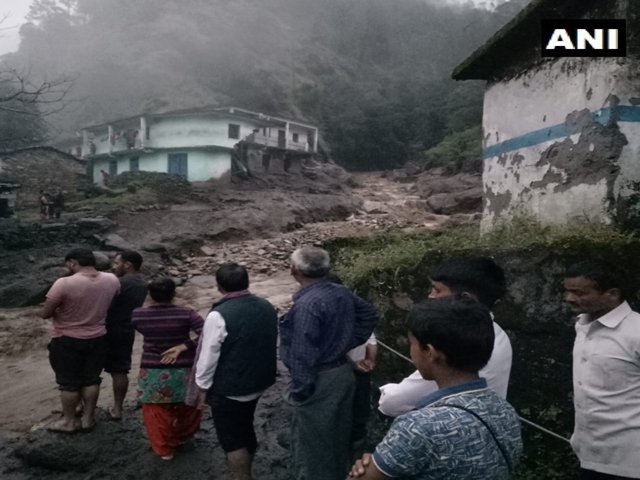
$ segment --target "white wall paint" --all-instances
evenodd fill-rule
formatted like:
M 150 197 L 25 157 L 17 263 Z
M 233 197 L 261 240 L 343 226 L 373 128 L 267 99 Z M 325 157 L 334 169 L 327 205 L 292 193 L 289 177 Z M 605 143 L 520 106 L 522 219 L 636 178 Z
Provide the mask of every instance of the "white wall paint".
M 138 156 L 139 160 L 139 170 L 142 171 L 168 173 L 169 157 L 169 153 L 186 153 L 188 156 L 188 181 L 206 181 L 212 179 L 219 179 L 230 172 L 231 168 L 231 156 L 229 151 L 211 152 L 186 149 L 169 152 L 165 151 L 142 154 Z M 103 186 L 103 181 L 101 170 L 109 171 L 109 166 L 110 160 L 106 159 L 94 160 L 94 182 Z M 129 171 L 130 165 L 130 157 L 122 157 L 117 158 L 118 166 L 118 174 Z

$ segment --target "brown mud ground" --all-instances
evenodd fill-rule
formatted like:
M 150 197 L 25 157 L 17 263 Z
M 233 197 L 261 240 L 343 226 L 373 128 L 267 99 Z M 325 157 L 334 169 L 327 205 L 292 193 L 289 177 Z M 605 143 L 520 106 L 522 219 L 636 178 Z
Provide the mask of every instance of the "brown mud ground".
M 224 479 L 229 477 L 224 455 L 217 441 L 211 420 L 206 414 L 200 433 L 170 462 L 163 462 L 151 451 L 135 398 L 137 370 L 141 351 L 141 338 L 137 338 L 125 419 L 121 422 L 110 422 L 106 413 L 112 402 L 110 377 L 104 374 L 98 411 L 99 424 L 92 433 L 69 436 L 47 432 L 45 427 L 59 416 L 58 393 L 48 361 L 46 346 L 49 340 L 50 323 L 36 317 L 37 308 L 0 310 L 0 469 L 0 478 L 8 480 L 54 479 L 85 480 L 116 478 L 127 479 Z M 250 232 L 241 232 L 242 242 L 225 237 L 224 241 L 239 247 L 240 253 L 248 256 L 248 264 L 263 261 L 260 251 L 265 242 L 284 242 L 289 246 L 335 236 L 365 235 L 387 229 L 433 230 L 447 227 L 451 218 L 428 213 L 419 199 L 408 193 L 412 185 L 393 183 L 374 174 L 357 176 L 358 186 L 353 193 L 358 198 L 350 202 L 361 204 L 363 200 L 382 203 L 386 212 L 354 215 L 346 220 L 300 225 L 291 233 L 274 233 L 272 228 L 258 228 Z M 260 447 L 255 460 L 255 474 L 258 479 L 287 479 L 289 458 L 286 438 L 287 422 L 282 397 L 288 378 L 287 370 L 280 364 L 278 382 L 267 391 L 259 403 L 256 415 L 256 425 Z M 157 241 L 158 234 L 189 232 L 189 225 L 202 220 L 203 205 L 174 206 L 171 212 L 147 212 L 133 216 L 122 215 L 117 221 L 123 227 L 118 233 L 137 243 Z M 284 259 L 273 264 L 267 274 L 252 274 L 252 292 L 268 299 L 283 313 L 289 307 L 296 284 L 289 274 Z M 219 294 L 212 286 L 189 281 L 178 289 L 177 303 L 191 306 L 205 315 Z M 277 208 L 254 205 L 253 209 L 264 215 L 266 225 L 277 212 Z M 236 223 L 248 212 L 238 205 Z M 209 248 L 221 248 L 220 240 L 210 239 Z M 322 201 L 306 195 L 304 201 L 308 210 L 309 202 Z M 279 195 L 274 189 L 265 199 Z

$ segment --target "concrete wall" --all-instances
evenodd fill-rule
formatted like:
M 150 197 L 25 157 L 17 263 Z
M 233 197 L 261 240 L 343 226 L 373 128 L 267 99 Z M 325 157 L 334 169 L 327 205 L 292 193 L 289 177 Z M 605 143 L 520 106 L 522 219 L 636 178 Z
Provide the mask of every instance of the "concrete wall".
M 231 170 L 231 153 L 226 151 L 214 152 L 183 149 L 185 150 L 167 151 L 148 153 L 139 155 L 139 170 L 143 171 L 168 173 L 169 158 L 169 154 L 174 153 L 186 153 L 188 156 L 188 181 L 206 181 L 212 179 L 220 179 L 229 174 Z M 102 159 L 94 161 L 93 178 L 94 183 L 101 185 L 103 184 L 101 170 L 109 171 L 110 159 Z M 130 157 L 120 157 L 115 159 L 118 163 L 118 174 L 129 170 L 130 164 Z
M 176 148 L 212 145 L 231 148 L 241 140 L 252 133 L 253 129 L 258 127 L 252 122 L 237 118 L 199 117 L 174 117 L 157 119 L 150 122 L 150 138 L 147 143 L 150 148 Z M 240 125 L 240 134 L 238 139 L 228 139 L 229 124 Z
M 640 111 L 635 96 L 640 97 L 640 88 L 632 83 L 636 67 L 611 59 L 563 59 L 536 66 L 517 78 L 491 84 L 487 88 L 483 115 L 484 138 L 484 183 L 485 201 L 482 227 L 485 231 L 499 222 L 520 214 L 536 217 L 541 223 L 562 224 L 574 221 L 587 221 L 607 224 L 623 218 L 622 209 L 630 211 L 637 207 L 627 205 L 626 200 L 634 196 L 634 182 L 640 181 Z

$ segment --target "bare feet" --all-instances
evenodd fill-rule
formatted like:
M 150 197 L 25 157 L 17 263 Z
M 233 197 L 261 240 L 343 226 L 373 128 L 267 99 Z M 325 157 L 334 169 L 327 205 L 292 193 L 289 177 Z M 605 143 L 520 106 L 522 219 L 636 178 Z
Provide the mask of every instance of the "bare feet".
M 83 417 L 81 421 L 81 430 L 84 434 L 85 433 L 92 431 L 96 425 L 95 419 L 93 418 L 89 418 Z
M 110 420 L 115 421 L 121 421 L 122 419 L 122 411 L 117 411 L 115 407 L 109 410 Z
M 72 434 L 77 432 L 81 429 L 78 421 L 69 423 L 64 418 L 53 423 L 47 427 L 47 430 L 58 433 Z

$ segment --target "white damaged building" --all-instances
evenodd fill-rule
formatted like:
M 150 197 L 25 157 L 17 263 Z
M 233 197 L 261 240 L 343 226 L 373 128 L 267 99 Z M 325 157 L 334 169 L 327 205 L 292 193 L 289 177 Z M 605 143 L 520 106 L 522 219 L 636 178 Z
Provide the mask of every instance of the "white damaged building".
M 455 80 L 486 80 L 483 121 L 484 192 L 483 231 L 487 230 L 506 220 L 519 216 L 533 217 L 543 224 L 565 224 L 579 222 L 616 225 L 625 228 L 640 228 L 640 4 L 625 0 L 533 0 L 523 11 L 459 66 L 452 75 Z M 627 19 L 627 58 L 541 58 L 541 19 L 581 19 Z

